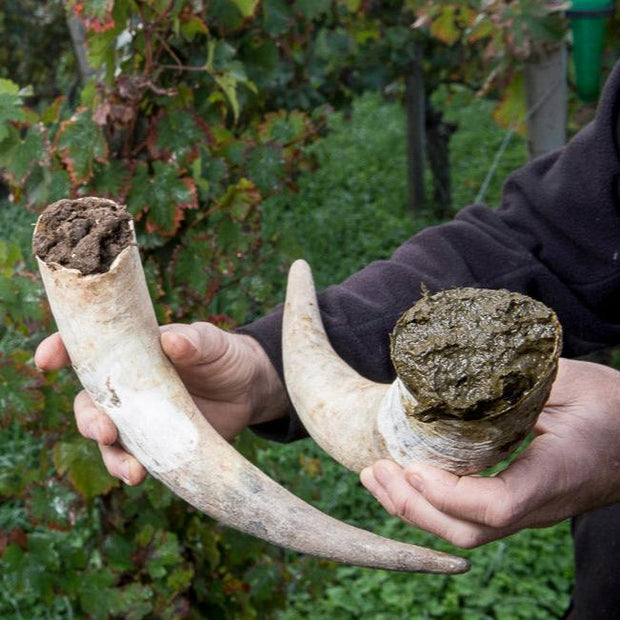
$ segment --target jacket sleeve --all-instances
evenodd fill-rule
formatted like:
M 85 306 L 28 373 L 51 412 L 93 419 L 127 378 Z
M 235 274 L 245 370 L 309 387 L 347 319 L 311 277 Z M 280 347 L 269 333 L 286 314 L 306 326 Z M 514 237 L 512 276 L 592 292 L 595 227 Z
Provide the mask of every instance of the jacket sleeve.
M 395 376 L 389 358 L 389 335 L 398 317 L 421 295 L 421 284 L 432 291 L 458 286 L 501 288 L 525 293 L 546 303 L 557 312 L 564 331 L 564 356 L 574 357 L 620 343 L 620 217 L 618 195 L 620 169 L 617 123 L 620 101 L 620 62 L 609 77 L 598 107 L 596 118 L 563 148 L 535 160 L 510 176 L 504 184 L 502 203 L 497 211 L 478 204 L 463 209 L 451 222 L 425 229 L 405 242 L 388 260 L 375 261 L 337 286 L 329 287 L 319 295 L 320 309 L 329 339 L 339 355 L 361 374 L 375 381 L 388 382 Z M 272 313 L 240 330 L 258 340 L 282 377 L 281 340 L 281 307 Z M 305 435 L 305 430 L 292 410 L 289 418 L 253 428 L 259 435 L 285 442 Z

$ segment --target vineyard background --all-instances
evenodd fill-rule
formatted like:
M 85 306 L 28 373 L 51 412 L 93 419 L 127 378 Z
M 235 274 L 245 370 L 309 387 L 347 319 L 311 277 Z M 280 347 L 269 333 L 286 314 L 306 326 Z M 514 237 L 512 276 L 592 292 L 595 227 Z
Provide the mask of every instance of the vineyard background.
M 42 375 L 32 363 L 34 348 L 54 328 L 30 252 L 30 237 L 35 216 L 47 203 L 66 196 L 105 195 L 126 203 L 135 218 L 150 288 L 160 322 L 208 320 L 229 329 L 262 315 L 281 300 L 287 264 L 300 255 L 312 262 L 321 287 L 337 282 L 372 259 L 385 257 L 411 233 L 439 222 L 475 199 L 487 180 L 486 203 L 498 205 L 503 178 L 527 161 L 522 63 L 567 39 L 566 23 L 557 6 L 536 2 L 449 2 L 330 0 L 71 0 L 4 0 L 0 17 L 0 316 L 0 618 L 361 618 L 547 618 L 559 615 L 567 604 L 573 572 L 568 524 L 521 534 L 467 553 L 474 569 L 462 577 L 403 575 L 340 566 L 287 552 L 224 528 L 190 509 L 152 479 L 136 488 L 122 486 L 105 472 L 95 446 L 77 434 L 71 411 L 77 385 L 70 370 Z M 387 516 L 352 476 L 306 441 L 287 446 L 271 445 L 245 432 L 237 447 L 286 487 L 336 517 L 383 534 L 445 550 L 450 547 Z M 408 83 L 416 62 L 423 68 L 429 150 L 421 173 L 429 200 L 412 213 L 408 165 Z M 569 101 L 570 134 L 590 119 L 593 107 L 581 105 L 571 90 Z M 618 18 L 609 21 L 603 75 L 617 57 Z M 502 147 L 503 154 L 490 178 L 491 164 Z M 447 202 L 445 170 L 450 169 Z

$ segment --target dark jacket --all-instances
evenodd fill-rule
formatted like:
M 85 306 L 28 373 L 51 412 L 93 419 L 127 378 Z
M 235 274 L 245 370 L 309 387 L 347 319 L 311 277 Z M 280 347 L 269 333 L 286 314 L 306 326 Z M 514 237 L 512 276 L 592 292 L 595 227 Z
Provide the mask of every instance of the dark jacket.
M 409 239 L 387 260 L 376 261 L 338 285 L 321 292 L 319 299 L 325 328 L 336 352 L 361 374 L 375 381 L 388 382 L 395 378 L 388 351 L 389 335 L 399 315 L 420 296 L 422 283 L 433 291 L 458 286 L 501 288 L 525 293 L 546 303 L 557 312 L 564 331 L 564 357 L 579 356 L 620 343 L 620 174 L 618 118 L 620 109 L 620 63 L 609 78 L 598 107 L 596 118 L 562 149 L 535 160 L 510 176 L 505 183 L 501 207 L 496 211 L 479 204 L 464 208 L 451 222 L 427 229 Z M 242 329 L 260 342 L 281 375 L 281 309 Z M 293 411 L 289 419 L 254 427 L 260 435 L 285 442 L 306 435 Z

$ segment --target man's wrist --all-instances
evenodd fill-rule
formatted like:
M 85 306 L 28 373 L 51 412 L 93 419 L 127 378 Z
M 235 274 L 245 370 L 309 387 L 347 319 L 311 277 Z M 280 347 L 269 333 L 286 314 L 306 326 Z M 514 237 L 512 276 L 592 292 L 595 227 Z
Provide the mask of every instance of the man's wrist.
M 272 421 L 287 416 L 290 404 L 284 384 L 264 349 L 260 346 L 259 342 L 250 336 L 243 335 L 252 351 L 252 355 L 255 361 L 254 376 L 250 392 L 250 404 L 251 408 L 249 424 L 254 425 Z

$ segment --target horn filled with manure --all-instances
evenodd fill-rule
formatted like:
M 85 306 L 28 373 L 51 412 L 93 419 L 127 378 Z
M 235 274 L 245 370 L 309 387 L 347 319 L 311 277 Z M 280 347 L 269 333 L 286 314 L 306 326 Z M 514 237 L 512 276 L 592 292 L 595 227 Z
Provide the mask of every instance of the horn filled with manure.
M 307 431 L 324 450 L 346 467 L 357 472 L 384 457 L 405 465 L 420 460 L 462 475 L 479 472 L 507 457 L 530 432 L 549 394 L 556 373 L 561 344 L 561 327 L 554 313 L 543 304 L 523 295 L 502 290 L 459 288 L 424 296 L 399 319 L 391 337 L 391 354 L 397 377 L 392 384 L 375 383 L 362 377 L 339 357 L 331 346 L 322 323 L 310 267 L 300 259 L 290 269 L 283 321 L 283 360 L 286 386 L 293 404 Z
M 159 330 L 145 280 L 131 220 L 123 207 L 110 200 L 93 198 L 60 201 L 49 206 L 40 217 L 35 228 L 33 245 L 51 309 L 79 380 L 99 408 L 116 424 L 122 444 L 158 479 L 194 507 L 229 526 L 287 548 L 349 564 L 413 572 L 458 573 L 467 570 L 469 564 L 461 558 L 380 537 L 331 518 L 289 493 L 245 459 L 211 427 L 196 405 L 159 345 Z

